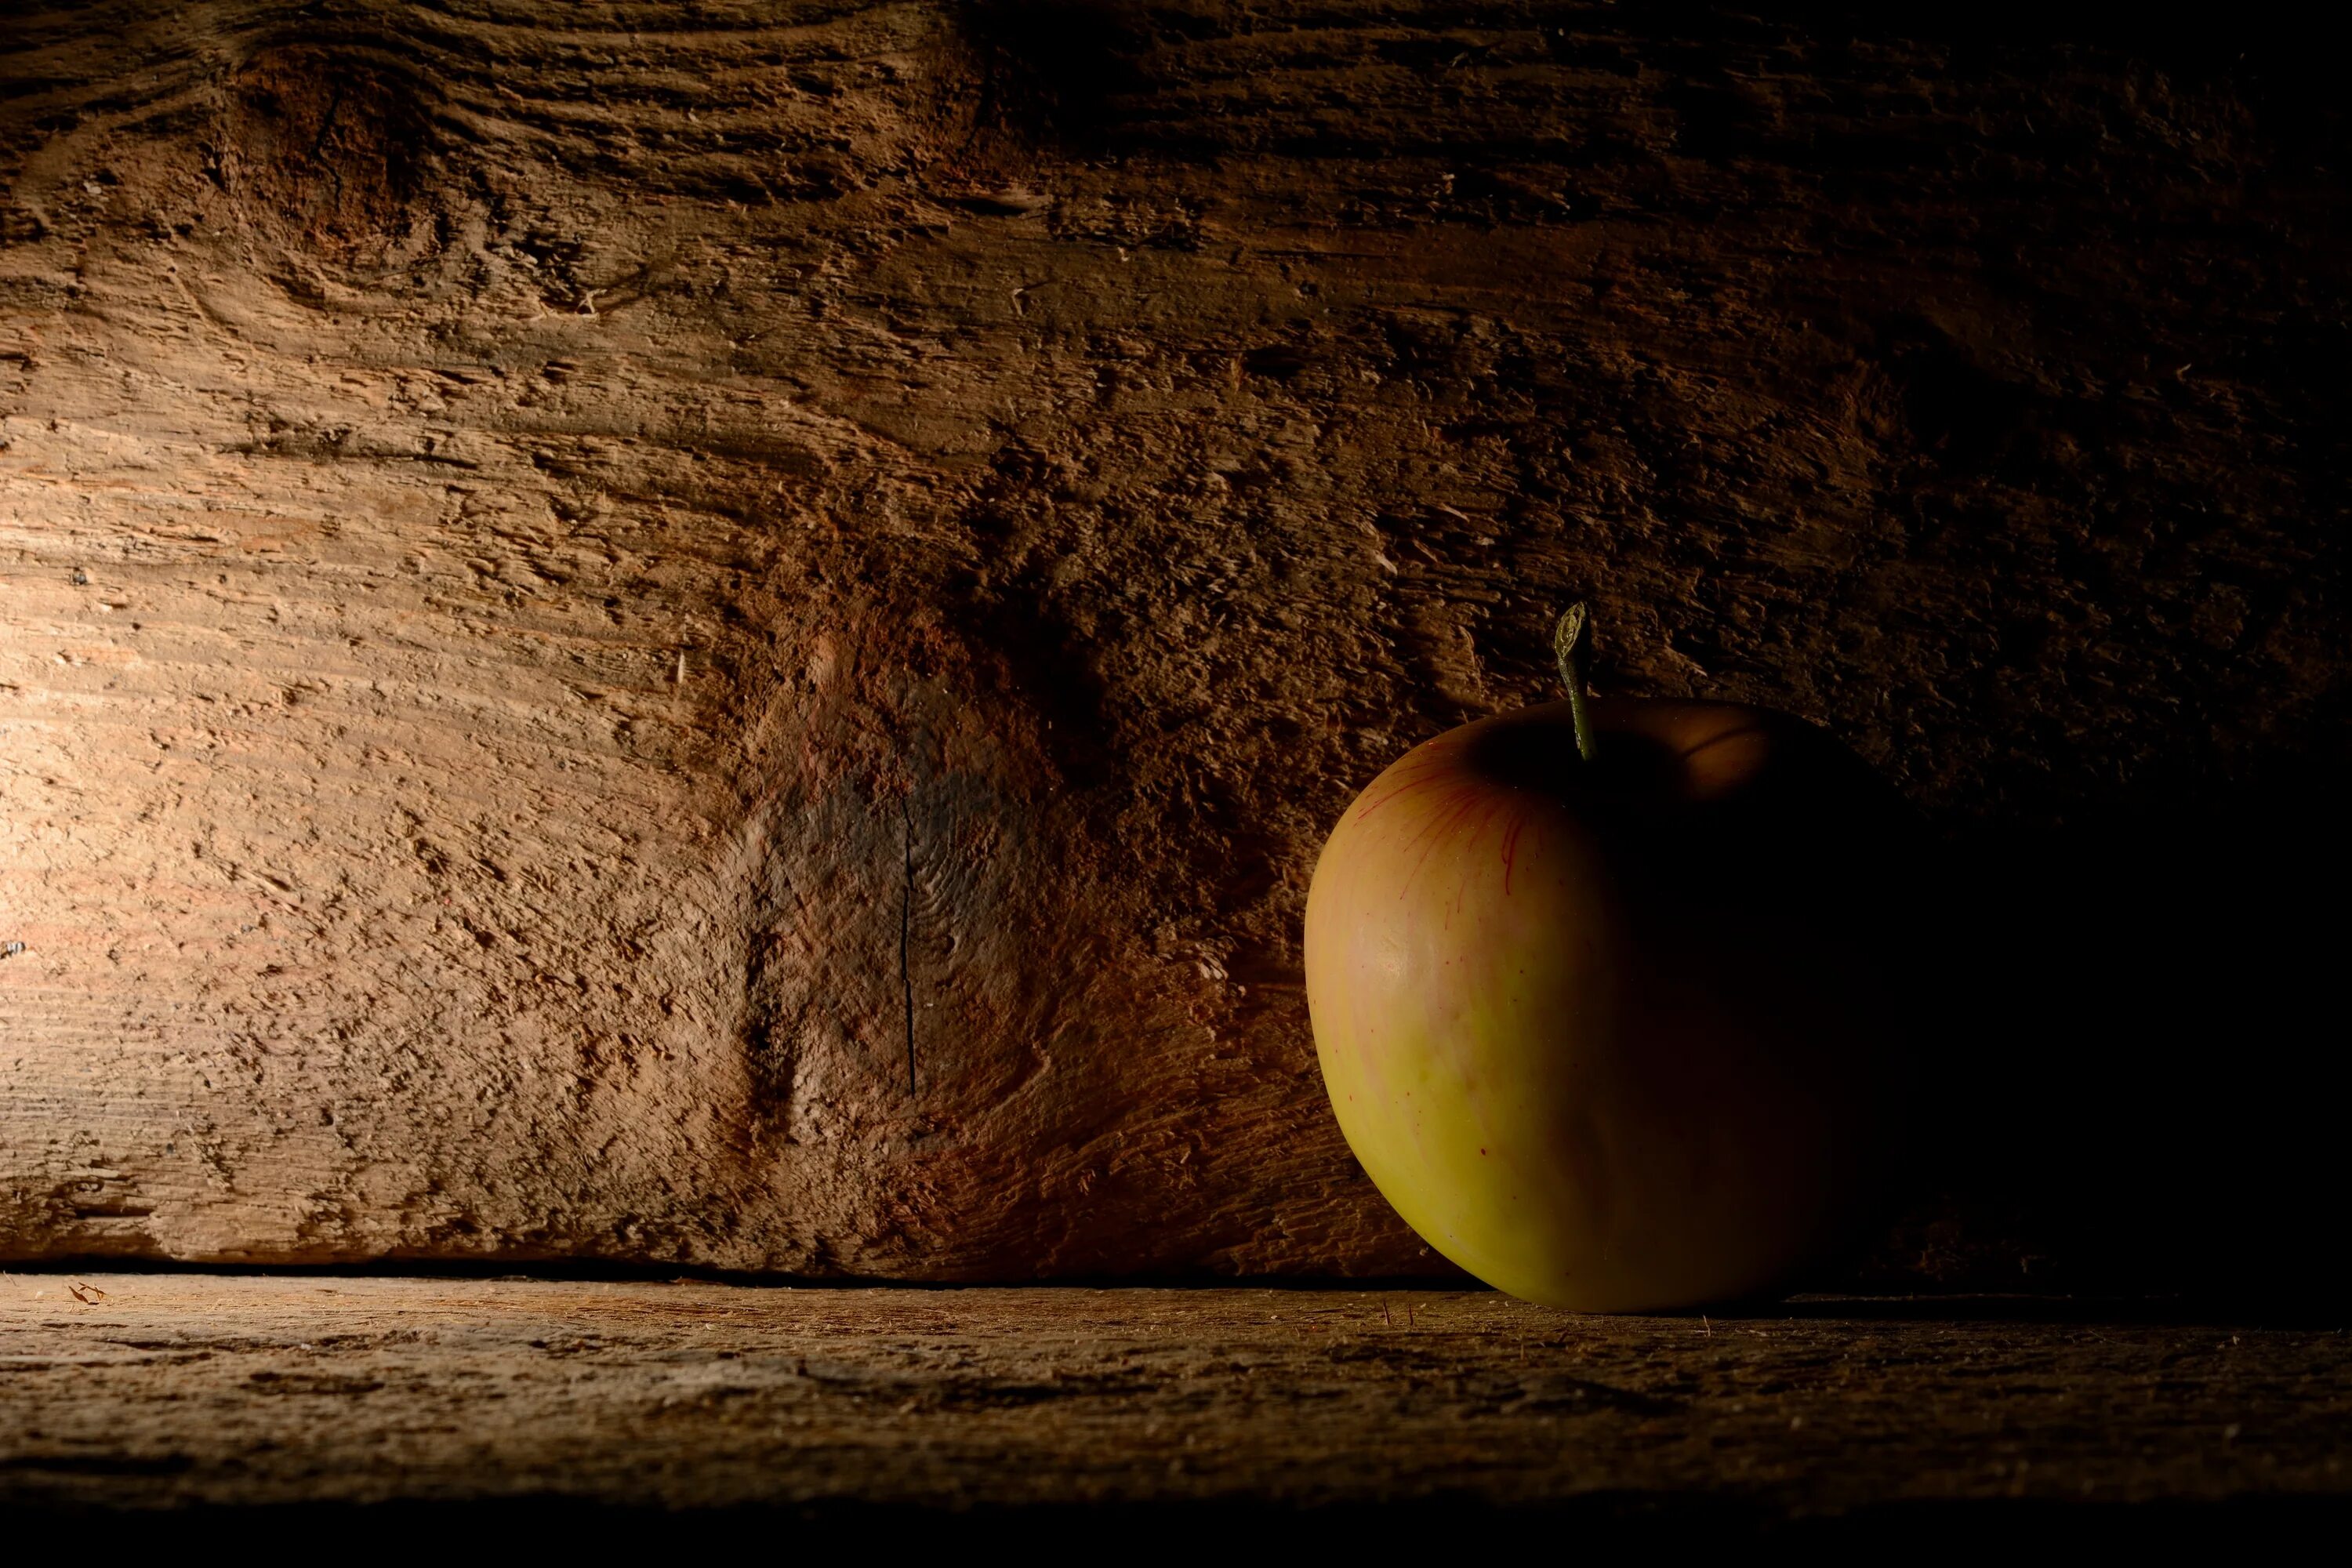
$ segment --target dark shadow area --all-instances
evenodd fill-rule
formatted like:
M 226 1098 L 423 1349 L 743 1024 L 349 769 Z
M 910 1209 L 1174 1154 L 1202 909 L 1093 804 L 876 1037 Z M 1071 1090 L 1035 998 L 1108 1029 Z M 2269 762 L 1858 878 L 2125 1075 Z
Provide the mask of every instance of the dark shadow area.
M 2326 1328 L 2343 1323 L 2343 1312 L 2318 1303 L 2218 1300 L 2203 1295 L 2156 1296 L 1953 1293 L 1903 1296 L 1804 1295 L 1741 1310 L 1712 1310 L 1706 1316 L 1713 1323 L 1783 1321 L 1868 1324 L 1918 1323 L 2110 1327 L 2205 1327 L 2220 1331 Z
M 1438 79 L 1489 48 L 1495 36 L 1539 31 L 1555 59 L 1617 73 L 1667 68 L 1679 79 L 1664 94 L 1679 120 L 1678 150 L 1693 158 L 1728 160 L 1774 139 L 1773 126 L 1751 113 L 1726 70 L 1751 66 L 1760 52 L 1799 50 L 1816 55 L 1900 44 L 1951 48 L 1950 68 L 1970 74 L 2059 48 L 2131 55 L 2185 82 L 2231 79 L 2264 109 L 2299 115 L 2313 95 L 2332 91 L 2324 15 L 2306 7 L 2264 3 L 2217 11 L 2146 12 L 2075 0 L 2047 4 L 1942 5 L 1894 8 L 1817 0 L 1734 5 L 1692 0 L 1628 8 L 1550 7 L 1473 1 L 1402 9 L 1374 52 L 1384 65 Z M 1170 124 L 1157 98 L 1190 88 L 1201 66 L 1181 58 L 1187 48 L 1318 35 L 1318 17 L 1276 7 L 1218 7 L 1150 0 L 982 0 L 962 8 L 961 32 L 984 84 L 981 118 L 1032 145 L 1089 157 L 1144 152 L 1180 158 L 1217 157 L 1223 139 L 1199 124 Z M 1853 157 L 1867 166 L 1901 153 L 1898 142 L 1873 137 L 1815 152 L 1824 161 Z M 1481 165 L 1504 147 L 1446 147 L 1468 192 L 1482 184 Z M 1560 145 L 1540 136 L 1508 150 L 1513 155 L 1559 155 Z M 1396 147 L 1367 142 L 1354 151 L 1372 155 Z
M 1098 150 L 1118 141 L 1116 97 L 1143 84 L 1138 63 L 1151 48 L 1163 22 L 1152 16 L 1152 7 L 1127 0 L 986 0 L 962 7 L 963 35 L 980 67 L 984 97 L 980 120 L 1004 128 L 1032 145 L 1072 151 Z
M 427 1502 L 181 1508 L 116 1511 L 28 1500 L 21 1479 L 0 1479 L 0 1529 L 26 1543 L 68 1535 L 77 1548 L 249 1546 L 260 1532 L 296 1531 L 315 1542 L 363 1542 L 374 1550 L 465 1543 L 478 1551 L 525 1540 L 533 1550 L 644 1545 L 667 1553 L 740 1541 L 769 1553 L 787 1541 L 794 1549 L 1011 1549 L 1118 1543 L 1120 1555 L 1159 1561 L 1181 1552 L 1351 1549 L 1461 1549 L 1465 1538 L 1572 1542 L 1579 1550 L 1610 1544 L 1884 1546 L 1914 1557 L 1924 1540 L 1944 1548 L 2009 1546 L 2024 1540 L 2042 1548 L 2246 1548 L 2341 1529 L 2352 1504 L 2306 1496 L 2242 1497 L 2221 1501 L 2112 1503 L 2023 1500 L 1895 1502 L 1835 1512 L 1813 1512 L 1768 1496 L 1602 1491 L 1517 1507 L 1443 1496 L 1338 1504 L 1158 1500 L 1034 1506 L 842 1503 L 673 1510 L 543 1496 Z
M 2153 781 L 2073 830 L 2028 835 L 1979 829 L 1958 845 L 1948 995 L 1922 1001 L 1948 1010 L 1926 1103 L 1935 1137 L 1922 1176 L 1941 1196 L 1944 1243 L 1923 1232 L 1924 1256 L 1948 1243 L 1950 1279 L 1986 1289 L 2181 1295 L 2200 1304 L 2323 1311 L 2352 1300 L 2352 1268 L 2341 1242 L 2352 1188 L 2344 1116 L 2352 1088 L 2342 1010 L 2352 845 L 2342 806 L 2352 781 L 2338 736 L 2321 736 L 2313 756 L 2274 760 L 2247 783 L 2171 792 Z

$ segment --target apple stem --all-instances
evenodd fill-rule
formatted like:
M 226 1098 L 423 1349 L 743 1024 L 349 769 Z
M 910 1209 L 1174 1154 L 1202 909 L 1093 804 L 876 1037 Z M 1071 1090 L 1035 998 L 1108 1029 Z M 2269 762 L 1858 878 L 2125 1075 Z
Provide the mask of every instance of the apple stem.
M 1589 638 L 1590 616 L 1586 604 L 1580 602 L 1570 605 L 1556 626 L 1554 643 L 1560 677 L 1568 693 L 1576 743 L 1580 759 L 1590 764 L 1596 754 L 1596 739 L 1588 707 L 1581 654 Z

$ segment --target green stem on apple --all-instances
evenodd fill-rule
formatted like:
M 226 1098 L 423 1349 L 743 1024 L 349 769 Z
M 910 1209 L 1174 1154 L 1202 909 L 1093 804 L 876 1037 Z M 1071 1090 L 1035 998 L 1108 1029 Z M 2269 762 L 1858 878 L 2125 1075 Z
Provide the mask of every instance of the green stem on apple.
M 1596 753 L 1596 739 L 1588 707 L 1586 687 L 1583 676 L 1582 655 L 1590 629 L 1590 616 L 1586 604 L 1578 601 L 1564 612 L 1556 626 L 1554 643 L 1560 677 L 1568 693 L 1577 748 L 1581 760 L 1590 764 Z

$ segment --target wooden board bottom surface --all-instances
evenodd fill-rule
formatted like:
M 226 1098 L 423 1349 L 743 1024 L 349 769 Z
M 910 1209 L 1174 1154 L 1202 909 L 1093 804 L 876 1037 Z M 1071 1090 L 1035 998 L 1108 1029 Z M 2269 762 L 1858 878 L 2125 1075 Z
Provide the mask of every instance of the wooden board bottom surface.
M 1755 1317 L 1584 1319 L 1483 1293 L 1363 1289 L 823 1289 L 503 1279 L 37 1273 L 0 1276 L 0 1506 L 48 1510 L 371 1510 L 387 1519 L 452 1510 L 628 1513 L 641 1523 L 681 1510 L 756 1510 L 919 1522 L 1130 1514 L 1293 1523 L 1502 1509 L 1772 1522 L 1834 1521 L 1969 1505 L 2078 1520 L 2149 1503 L 2213 1518 L 2335 1507 L 2347 1494 L 2343 1435 L 2352 1401 L 2352 1342 L 2337 1331 L 2108 1318 L 2061 1302 L 1800 1300 Z

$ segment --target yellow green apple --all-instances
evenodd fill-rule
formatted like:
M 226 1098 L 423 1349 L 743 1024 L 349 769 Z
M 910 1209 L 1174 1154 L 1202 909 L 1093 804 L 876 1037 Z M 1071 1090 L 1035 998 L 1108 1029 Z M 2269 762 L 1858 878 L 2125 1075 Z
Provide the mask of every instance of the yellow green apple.
M 1384 1196 L 1431 1247 L 1489 1284 L 1537 1302 L 1590 1310 L 1670 1310 L 1759 1293 L 1839 1242 L 1873 1206 L 1899 1133 L 1910 1058 L 1899 984 L 1913 843 L 1910 817 L 1895 794 L 1825 731 L 1789 716 L 1737 703 L 1594 700 L 1543 705 L 1469 724 L 1428 741 L 1387 769 L 1347 810 L 1318 859 L 1306 911 L 1306 984 L 1317 1049 L 1334 1110 L 1351 1149 Z

